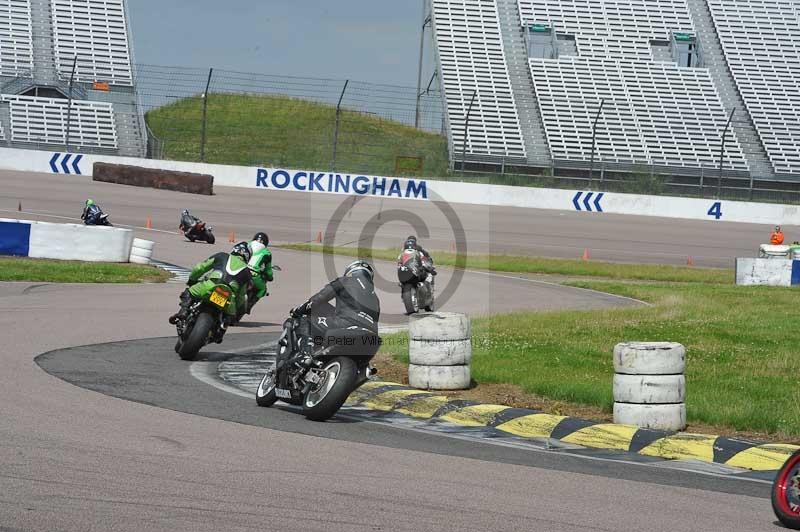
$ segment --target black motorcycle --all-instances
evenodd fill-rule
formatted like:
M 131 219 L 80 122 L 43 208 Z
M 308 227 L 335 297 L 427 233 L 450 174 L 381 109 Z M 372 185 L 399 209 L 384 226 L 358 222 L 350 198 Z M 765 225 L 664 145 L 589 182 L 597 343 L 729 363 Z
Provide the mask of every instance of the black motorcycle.
M 433 283 L 428 280 L 429 274 L 423 266 L 421 253 L 416 250 L 404 250 L 399 258 L 397 273 L 401 288 L 401 297 L 408 315 L 416 313 L 422 308 L 427 311 L 433 311 L 434 303 L 434 290 Z
M 84 225 L 107 226 L 114 226 L 109 222 L 108 217 L 109 215 L 101 212 L 100 213 L 89 215 L 84 221 Z
M 178 340 L 175 346 L 175 351 L 182 360 L 194 360 L 200 349 L 209 343 L 221 343 L 227 328 L 225 312 L 225 308 L 233 294 L 233 290 L 227 284 L 219 283 L 203 297 L 193 303 L 189 309 L 187 319 L 176 321 L 176 327 L 178 335 Z
M 212 227 L 206 225 L 204 221 L 199 221 L 184 231 L 184 235 L 189 241 L 194 242 L 197 240 L 204 241 L 210 244 L 215 244 L 215 237 L 212 232 Z
M 303 413 L 309 420 L 324 421 L 334 416 L 350 394 L 378 371 L 368 365 L 380 346 L 380 338 L 375 334 L 363 329 L 353 330 L 353 336 L 343 335 L 337 339 L 337 345 L 316 345 L 310 363 L 304 363 L 300 354 L 298 329 L 300 318 L 288 318 L 283 325 L 283 331 L 278 342 L 275 365 L 268 369 L 261 381 L 256 393 L 257 405 L 264 407 L 271 406 L 278 400 L 302 407 Z
M 782 467 L 773 483 L 771 499 L 773 509 L 780 522 L 786 527 L 791 529 L 800 530 L 800 450 L 796 450 L 789 458 Z

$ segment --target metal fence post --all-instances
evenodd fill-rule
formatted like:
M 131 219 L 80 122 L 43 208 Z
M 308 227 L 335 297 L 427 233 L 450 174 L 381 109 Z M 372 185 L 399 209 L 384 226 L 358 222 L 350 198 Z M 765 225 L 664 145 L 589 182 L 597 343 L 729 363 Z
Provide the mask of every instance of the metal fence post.
M 431 22 L 431 17 L 428 13 L 427 6 L 427 1 L 423 0 L 423 22 L 421 30 L 419 56 L 417 90 L 416 102 L 415 119 L 414 127 L 419 129 L 420 113 L 421 87 L 424 55 L 424 49 L 425 29 Z
M 471 112 L 477 93 L 477 89 L 474 89 L 465 117 L 464 132 L 463 136 L 462 151 L 462 155 L 461 176 L 463 177 L 465 169 L 466 157 L 466 150 L 467 146 L 468 134 L 469 121 Z
M 200 162 L 206 162 L 205 152 L 207 136 L 207 113 L 208 91 L 209 91 L 213 73 L 213 68 L 210 68 L 209 71 L 206 88 L 203 94 L 203 104 L 202 115 L 201 134 L 200 157 Z
M 65 149 L 67 153 L 70 153 L 71 135 L 71 126 L 73 95 L 74 78 L 75 76 L 77 65 L 77 54 L 74 58 L 72 68 L 69 84 L 68 95 L 68 105 L 66 125 L 65 144 Z
M 720 199 L 721 192 L 722 176 L 725 148 L 726 136 L 732 120 L 736 110 L 734 107 L 731 111 L 722 134 L 721 141 L 719 168 L 718 178 L 716 199 Z
M 338 139 L 340 123 L 341 104 L 349 83 L 349 80 L 346 80 L 339 98 L 336 109 L 335 122 L 334 136 L 333 143 L 333 150 L 332 171 L 335 172 L 336 168 L 337 155 Z
M 589 189 L 591 190 L 593 186 L 593 175 L 595 154 L 596 140 L 596 131 L 598 122 L 605 102 L 605 98 L 602 98 L 596 115 L 594 120 L 592 132 L 592 144 L 590 161 L 589 184 Z

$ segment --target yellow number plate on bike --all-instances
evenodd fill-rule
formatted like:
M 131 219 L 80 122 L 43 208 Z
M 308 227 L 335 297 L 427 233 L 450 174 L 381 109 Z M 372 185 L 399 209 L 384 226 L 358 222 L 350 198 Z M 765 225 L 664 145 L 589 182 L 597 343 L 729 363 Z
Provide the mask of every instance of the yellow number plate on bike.
M 215 291 L 211 293 L 210 297 L 210 301 L 214 304 L 221 308 L 224 308 L 228 300 L 228 296 L 224 294 Z

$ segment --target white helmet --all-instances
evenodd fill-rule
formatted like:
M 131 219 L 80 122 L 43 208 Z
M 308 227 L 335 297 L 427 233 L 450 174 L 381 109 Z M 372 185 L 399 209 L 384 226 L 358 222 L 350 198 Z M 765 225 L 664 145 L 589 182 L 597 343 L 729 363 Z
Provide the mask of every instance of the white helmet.
M 374 278 L 374 271 L 372 266 L 367 262 L 363 260 L 356 260 L 351 263 L 345 268 L 343 276 L 347 277 L 352 275 L 358 272 L 365 272 L 371 280 Z

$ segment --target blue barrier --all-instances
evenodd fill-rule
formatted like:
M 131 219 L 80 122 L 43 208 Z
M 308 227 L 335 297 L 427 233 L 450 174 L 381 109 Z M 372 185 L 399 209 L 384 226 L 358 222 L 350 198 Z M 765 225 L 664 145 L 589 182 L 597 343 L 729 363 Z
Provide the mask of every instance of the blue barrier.
M 0 255 L 25 256 L 29 256 L 30 242 L 31 225 L 27 223 L 11 222 L 0 222 Z

